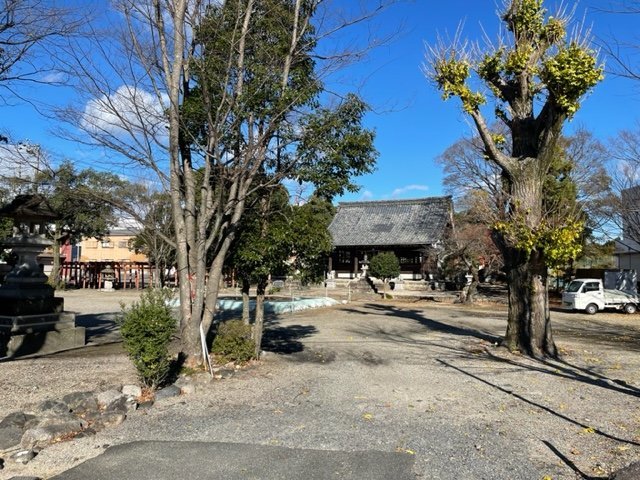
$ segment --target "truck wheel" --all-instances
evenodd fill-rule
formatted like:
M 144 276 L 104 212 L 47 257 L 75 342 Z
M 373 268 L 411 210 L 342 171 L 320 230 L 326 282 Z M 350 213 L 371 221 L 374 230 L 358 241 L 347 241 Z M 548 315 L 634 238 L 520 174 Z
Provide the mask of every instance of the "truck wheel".
M 632 303 L 629 303 L 624 305 L 624 312 L 628 314 L 632 314 L 636 313 L 637 309 L 637 307 L 636 305 Z
M 585 312 L 590 315 L 592 315 L 598 312 L 598 306 L 592 302 L 585 307 Z

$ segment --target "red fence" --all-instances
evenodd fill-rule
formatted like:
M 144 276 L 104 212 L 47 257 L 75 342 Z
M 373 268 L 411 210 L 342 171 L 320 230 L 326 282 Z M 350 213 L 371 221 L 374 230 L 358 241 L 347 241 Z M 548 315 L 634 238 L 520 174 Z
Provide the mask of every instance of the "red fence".
M 79 288 L 92 288 L 96 289 L 103 288 L 105 280 L 112 280 L 116 288 L 129 288 L 142 289 L 153 285 L 155 271 L 154 267 L 145 262 L 68 262 L 61 265 L 61 278 L 67 286 Z M 108 266 L 113 269 L 115 276 L 107 275 L 103 272 Z

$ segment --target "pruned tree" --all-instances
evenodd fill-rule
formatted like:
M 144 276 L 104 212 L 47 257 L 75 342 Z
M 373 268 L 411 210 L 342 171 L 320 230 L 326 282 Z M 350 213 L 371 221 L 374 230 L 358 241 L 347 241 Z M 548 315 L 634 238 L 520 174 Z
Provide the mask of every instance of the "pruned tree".
M 306 180 L 302 167 L 331 162 L 348 174 L 331 187 L 336 194 L 355 187 L 349 177 L 370 171 L 374 162 L 373 133 L 361 126 L 367 106 L 356 96 L 346 95 L 332 104 L 321 106 L 324 89 L 320 68 L 325 62 L 314 55 L 330 24 L 315 20 L 325 3 L 320 0 L 284 0 L 217 2 L 177 0 L 138 2 L 122 0 L 118 3 L 125 25 L 118 38 L 125 42 L 117 46 L 108 40 L 92 46 L 74 45 L 77 57 L 101 52 L 105 58 L 99 67 L 80 60 L 75 66 L 78 87 L 92 95 L 93 102 L 61 112 L 62 117 L 83 130 L 84 136 L 72 135 L 88 144 L 105 146 L 159 176 L 158 187 L 169 192 L 174 229 L 177 270 L 180 288 L 181 348 L 189 364 L 201 361 L 200 335 L 208 331 L 213 318 L 225 257 L 242 224 L 247 202 L 252 194 L 291 176 Z M 319 142 L 315 135 L 323 125 L 333 138 Z M 331 24 L 332 31 L 354 23 Z M 111 76 L 104 73 L 105 65 L 113 67 Z M 339 62 L 345 57 L 333 56 Z
M 578 252 L 583 222 L 576 219 L 550 224 L 546 215 L 545 184 L 558 157 L 558 148 L 563 126 L 576 112 L 584 95 L 602 79 L 602 67 L 585 39 L 567 36 L 568 18 L 562 14 L 549 16 L 541 0 L 511 0 L 505 3 L 502 19 L 508 36 L 499 39 L 497 47 L 483 52 L 478 49 L 474 52 L 459 43 L 434 45 L 430 48 L 426 73 L 442 92 L 444 98 L 457 97 L 475 125 L 487 159 L 497 167 L 506 197 L 505 219 L 492 225 L 495 240 L 504 257 L 509 287 L 509 315 L 504 344 L 510 351 L 520 351 L 535 357 L 558 355 L 553 338 L 548 306 L 547 271 L 548 265 L 574 257 Z M 482 108 L 488 97 L 483 91 L 476 90 L 471 82 L 472 73 L 494 95 L 496 116 L 510 133 L 510 143 L 506 145 L 504 137 L 494 135 L 485 118 Z
M 382 280 L 383 282 L 383 299 L 386 299 L 387 286 L 390 280 L 399 276 L 401 271 L 399 259 L 397 257 L 394 253 L 389 251 L 390 252 L 381 252 L 373 256 L 370 261 L 369 268 L 369 274 Z

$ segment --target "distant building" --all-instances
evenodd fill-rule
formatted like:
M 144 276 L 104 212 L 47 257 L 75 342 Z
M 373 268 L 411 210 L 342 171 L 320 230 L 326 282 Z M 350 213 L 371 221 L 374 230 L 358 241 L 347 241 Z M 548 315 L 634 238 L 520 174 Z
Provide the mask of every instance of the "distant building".
M 622 200 L 624 207 L 621 213 L 622 219 L 622 238 L 615 240 L 615 250 L 614 254 L 616 258 L 617 268 L 622 269 L 631 269 L 640 272 L 640 232 L 640 186 L 636 186 L 622 191 Z
M 410 200 L 399 200 L 340 203 L 335 216 L 329 228 L 333 241 L 334 248 L 329 263 L 328 269 L 335 278 L 355 278 L 362 273 L 362 267 L 378 252 L 392 251 L 400 261 L 402 279 L 415 280 L 426 278 L 431 273 L 436 273 L 435 253 L 452 233 L 453 225 L 453 208 L 452 197 L 446 197 L 433 197 Z
M 130 240 L 134 238 L 140 230 L 140 226 L 134 220 L 125 218 L 120 220 L 117 226 L 110 230 L 109 234 L 100 240 L 93 238 L 84 239 L 75 247 L 75 251 L 73 257 L 73 261 L 90 262 L 147 262 L 148 258 L 144 254 L 136 253 L 130 246 Z

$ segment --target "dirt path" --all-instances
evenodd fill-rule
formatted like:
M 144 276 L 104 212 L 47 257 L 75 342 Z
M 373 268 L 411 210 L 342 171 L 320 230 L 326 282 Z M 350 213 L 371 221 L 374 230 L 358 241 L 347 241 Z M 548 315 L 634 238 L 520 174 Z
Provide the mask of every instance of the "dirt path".
M 21 475 L 56 473 L 100 453 L 104 446 L 135 440 L 189 440 L 242 442 L 316 449 L 401 451 L 414 457 L 417 478 L 464 479 L 543 479 L 605 478 L 609 473 L 640 458 L 640 315 L 600 314 L 590 317 L 553 311 L 553 321 L 562 361 L 538 362 L 509 354 L 494 346 L 506 327 L 506 310 L 502 307 L 461 307 L 420 302 L 370 303 L 364 302 L 282 316 L 270 324 L 264 348 L 270 352 L 261 363 L 230 379 L 214 382 L 190 396 L 167 400 L 147 412 L 136 412 L 123 424 L 90 437 L 48 447 L 21 471 Z M 80 384 L 84 387 L 105 385 L 111 381 L 121 383 L 134 375 L 122 353 L 87 349 L 87 357 L 58 356 L 0 364 L 3 377 L 17 378 L 8 389 L 3 388 L 0 406 L 12 405 L 11 411 L 43 396 L 38 393 L 25 397 L 14 394 L 14 388 L 28 389 L 38 383 L 47 394 L 63 394 Z

